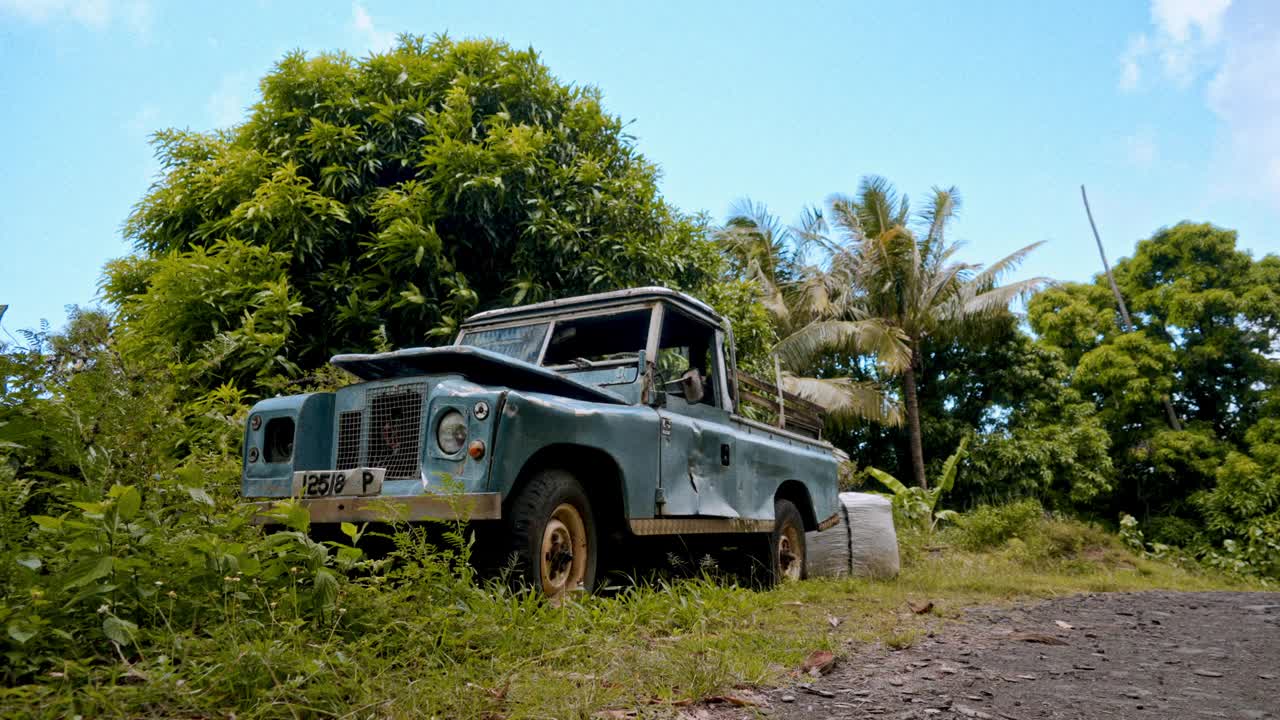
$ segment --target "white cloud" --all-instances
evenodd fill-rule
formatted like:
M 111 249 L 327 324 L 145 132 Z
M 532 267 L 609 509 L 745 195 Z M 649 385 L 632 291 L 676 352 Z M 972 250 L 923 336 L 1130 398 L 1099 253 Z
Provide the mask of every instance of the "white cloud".
M 1142 70 L 1141 63 L 1147 52 L 1149 43 L 1146 34 L 1139 34 L 1131 38 L 1128 46 L 1121 57 L 1121 77 L 1119 83 L 1121 89 L 1127 91 L 1135 90 L 1140 85 Z
M 1194 30 L 1198 31 L 1208 43 L 1216 42 L 1221 30 L 1223 16 L 1231 4 L 1232 0 L 1152 0 L 1152 19 L 1159 28 L 1176 42 L 1184 43 L 1190 40 Z
M 18 17 L 34 24 L 73 22 L 94 30 L 107 29 L 117 18 L 131 32 L 138 35 L 145 35 L 150 31 L 152 11 L 149 0 L 0 0 L 0 12 Z
M 225 129 L 241 123 L 246 119 L 252 87 L 251 80 L 247 74 L 237 73 L 224 76 L 215 90 L 206 102 L 206 111 L 212 127 L 218 129 Z
M 1183 87 L 1192 83 L 1212 62 L 1221 39 L 1225 15 L 1232 4 L 1232 0 L 1151 0 L 1151 30 L 1132 38 L 1120 58 L 1121 70 L 1119 86 L 1122 90 L 1131 91 L 1138 88 L 1148 65 L 1158 61 L 1164 77 Z
M 377 30 L 371 17 L 362 3 L 356 1 L 353 5 L 353 28 L 363 43 L 372 50 L 379 52 L 390 50 L 394 45 L 396 35 L 392 32 Z
M 1280 34 L 1280 4 L 1271 0 L 1151 0 L 1151 29 L 1131 39 L 1120 59 L 1119 88 L 1125 92 L 1157 84 L 1160 78 L 1178 88 L 1202 92 L 1205 105 L 1218 119 L 1214 164 L 1209 173 L 1210 183 L 1218 193 L 1261 198 L 1280 208 L 1280 121 Z M 1137 163 L 1149 154 L 1152 163 L 1158 158 L 1153 140 L 1148 148 L 1139 134 L 1125 140 L 1131 161 Z
M 1224 34 L 1224 57 L 1207 87 L 1206 98 L 1208 106 L 1221 121 L 1220 173 L 1231 181 L 1224 183 L 1229 191 L 1244 191 L 1248 194 L 1260 194 L 1280 207 L 1280 110 L 1280 8 L 1269 4 L 1259 4 L 1229 18 Z

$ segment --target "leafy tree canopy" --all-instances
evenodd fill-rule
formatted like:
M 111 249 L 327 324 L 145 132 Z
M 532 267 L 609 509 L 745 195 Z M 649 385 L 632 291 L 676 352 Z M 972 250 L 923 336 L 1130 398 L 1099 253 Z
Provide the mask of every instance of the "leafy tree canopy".
M 210 135 L 169 129 L 154 136 L 164 174 L 135 208 L 124 229 L 140 253 L 107 266 L 104 294 L 119 307 L 136 344 L 175 346 L 210 386 L 229 378 L 242 383 L 321 364 L 334 352 L 380 345 L 414 345 L 452 335 L 461 319 L 474 310 L 656 282 L 736 304 L 743 289 L 716 287 L 723 263 L 700 218 L 680 214 L 657 194 L 658 169 L 637 152 L 621 121 L 603 110 L 598 89 L 559 82 L 531 50 L 515 50 L 497 41 L 403 36 L 394 51 L 358 60 L 344 54 L 287 54 L 260 83 L 261 95 L 244 124 Z M 758 345 L 767 324 L 761 319 L 742 334 Z
M 1200 556 L 1272 573 L 1280 563 L 1280 543 L 1274 540 L 1277 507 L 1275 418 L 1280 406 L 1280 257 L 1269 255 L 1256 260 L 1236 247 L 1236 233 L 1207 224 L 1180 223 L 1138 243 L 1134 256 L 1116 264 L 1115 279 L 1132 313 L 1134 332 L 1122 332 L 1105 278 L 1099 275 L 1092 284 L 1065 284 L 1037 294 L 1029 303 L 1029 317 L 1040 344 L 1061 353 L 1071 367 L 1070 389 L 1090 401 L 1112 441 L 1115 479 L 1110 492 L 1092 495 L 1092 507 L 1108 516 L 1131 511 L 1149 520 L 1151 536 L 1157 541 L 1197 548 Z M 1162 409 L 1161 397 L 1170 396 L 1183 427 L 1171 430 Z

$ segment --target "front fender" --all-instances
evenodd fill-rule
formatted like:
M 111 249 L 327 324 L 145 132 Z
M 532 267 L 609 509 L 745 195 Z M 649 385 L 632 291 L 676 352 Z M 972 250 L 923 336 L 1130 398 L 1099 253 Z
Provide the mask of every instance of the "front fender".
M 623 405 L 600 403 L 551 395 L 513 390 L 509 392 L 500 414 L 494 440 L 494 453 L 489 489 L 507 498 L 530 459 L 542 449 L 555 445 L 587 446 L 603 452 L 613 459 L 621 475 L 623 511 L 628 518 L 653 517 L 654 496 L 659 474 L 659 418 L 655 409 L 642 405 Z M 593 478 L 579 478 L 588 485 Z

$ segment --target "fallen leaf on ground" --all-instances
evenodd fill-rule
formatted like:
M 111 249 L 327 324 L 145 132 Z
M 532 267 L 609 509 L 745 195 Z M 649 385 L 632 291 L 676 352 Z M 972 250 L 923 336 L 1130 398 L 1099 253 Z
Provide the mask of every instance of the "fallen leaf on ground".
M 800 669 L 802 673 L 809 674 L 820 675 L 829 672 L 835 663 L 836 659 L 833 653 L 819 650 L 811 653 L 802 664 Z
M 828 616 L 827 619 L 828 624 L 833 628 L 837 628 L 842 622 L 842 619 L 834 616 Z
M 1060 628 L 1066 630 L 1071 630 L 1075 627 L 1066 622 L 1059 620 L 1055 621 L 1055 625 Z
M 922 605 L 918 605 L 907 599 L 906 603 L 913 613 L 918 614 L 923 614 L 930 613 L 934 608 L 934 602 L 929 601 Z

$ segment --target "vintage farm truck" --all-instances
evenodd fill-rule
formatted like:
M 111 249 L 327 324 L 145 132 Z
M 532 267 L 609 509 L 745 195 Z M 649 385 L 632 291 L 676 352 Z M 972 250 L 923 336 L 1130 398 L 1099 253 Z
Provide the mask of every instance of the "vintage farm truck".
M 499 546 L 527 583 L 551 596 L 573 589 L 592 589 L 600 572 L 602 550 L 641 544 L 647 536 L 730 536 L 755 549 L 767 583 L 806 575 L 805 532 L 827 528 L 837 521 L 837 461 L 834 448 L 823 440 L 819 408 L 737 371 L 730 325 L 707 305 L 685 294 L 662 288 L 636 288 L 480 313 L 466 320 L 453 346 L 334 356 L 332 363 L 364 381 L 335 391 L 266 399 L 252 408 L 245 432 L 242 493 L 264 509 L 291 496 L 309 508 L 312 524 L 464 518 L 486 540 Z M 745 415 L 747 402 L 761 409 L 752 420 Z

